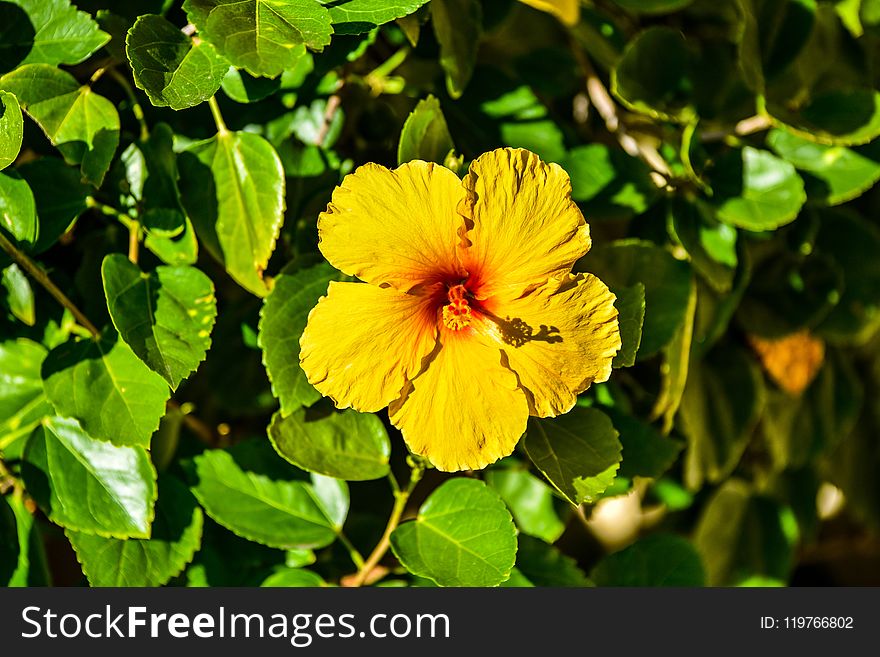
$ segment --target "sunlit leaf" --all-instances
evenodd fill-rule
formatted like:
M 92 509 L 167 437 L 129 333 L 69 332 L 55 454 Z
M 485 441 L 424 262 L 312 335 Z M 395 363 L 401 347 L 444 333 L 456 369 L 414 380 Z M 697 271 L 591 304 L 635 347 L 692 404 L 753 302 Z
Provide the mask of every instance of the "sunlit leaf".
M 574 505 L 584 502 L 594 502 L 611 483 L 615 477 L 621 461 L 621 447 L 617 432 L 608 416 L 596 409 L 576 407 L 567 414 L 551 419 L 530 419 L 524 443 L 525 449 L 530 459 L 555 487 Z
M 93 438 L 86 434 L 76 420 L 56 417 L 44 420 L 34 431 L 28 440 L 25 452 L 23 474 L 29 492 L 52 521 L 68 529 L 109 537 L 124 538 L 149 538 L 156 497 L 156 474 L 146 451 L 140 447 L 117 446 Z
M 395 555 L 411 573 L 431 580 L 442 586 L 496 586 L 508 578 L 515 561 L 517 546 L 516 531 L 511 517 L 500 497 L 481 481 L 461 478 L 455 478 L 446 482 L 434 491 L 421 507 L 416 518 L 397 527 L 391 537 L 391 545 Z

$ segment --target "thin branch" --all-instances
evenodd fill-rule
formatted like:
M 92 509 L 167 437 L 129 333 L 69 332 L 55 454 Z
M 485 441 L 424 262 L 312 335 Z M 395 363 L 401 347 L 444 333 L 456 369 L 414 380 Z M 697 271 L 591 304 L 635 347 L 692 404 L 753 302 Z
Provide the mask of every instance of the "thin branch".
M 78 323 L 89 331 L 96 340 L 100 338 L 100 332 L 76 305 L 55 285 L 44 271 L 0 232 L 0 247 L 24 270 L 53 296 L 59 303 L 70 311 Z
M 140 141 L 146 141 L 149 137 L 149 128 L 145 120 L 143 109 L 138 100 L 131 85 L 125 76 L 119 73 L 116 69 L 111 67 L 108 71 L 109 75 L 119 84 L 128 99 L 131 106 L 132 112 L 139 124 L 140 128 Z
M 412 492 L 421 479 L 424 472 L 424 464 L 420 461 L 413 461 L 410 480 L 405 490 L 395 492 L 395 502 L 384 532 L 380 540 L 363 565 L 354 576 L 343 584 L 347 586 L 356 587 L 363 586 L 367 581 L 372 579 L 371 575 L 387 552 L 390 546 L 390 537 L 399 524 L 407 503 Z
M 337 92 L 328 98 L 321 127 L 315 141 L 315 145 L 320 147 L 323 146 L 332 124 L 335 115 L 341 104 L 341 98 Z
M 628 133 L 626 127 L 620 120 L 617 106 L 586 55 L 582 51 L 578 44 L 572 43 L 572 50 L 579 64 L 586 79 L 586 88 L 590 101 L 604 121 L 606 128 L 617 140 L 621 147 L 626 153 L 643 161 L 652 169 L 652 179 L 658 187 L 666 187 L 673 175 L 667 163 L 655 148 L 638 140 Z
M 136 220 L 132 220 L 129 225 L 129 246 L 128 255 L 129 259 L 133 264 L 137 265 L 138 263 L 140 239 L 140 223 Z

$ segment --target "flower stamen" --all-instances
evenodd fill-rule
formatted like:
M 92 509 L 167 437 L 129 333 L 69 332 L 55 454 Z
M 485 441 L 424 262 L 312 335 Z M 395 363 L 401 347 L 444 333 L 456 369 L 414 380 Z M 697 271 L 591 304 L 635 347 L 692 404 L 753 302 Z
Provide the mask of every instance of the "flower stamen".
M 473 315 L 467 300 L 467 291 L 463 285 L 459 284 L 452 287 L 448 290 L 448 295 L 449 303 L 442 308 L 441 315 L 444 325 L 451 330 L 458 331 L 463 329 L 470 325 Z

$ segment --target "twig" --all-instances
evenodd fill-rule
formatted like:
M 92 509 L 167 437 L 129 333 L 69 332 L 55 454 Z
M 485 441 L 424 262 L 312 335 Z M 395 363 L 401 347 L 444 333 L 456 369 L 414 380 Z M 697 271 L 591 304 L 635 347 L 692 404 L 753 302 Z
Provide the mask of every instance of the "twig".
M 326 105 L 322 124 L 315 141 L 315 145 L 320 147 L 323 146 L 332 124 L 335 115 L 341 104 L 341 98 L 337 92 L 328 98 Z
M 722 141 L 732 135 L 742 137 L 746 136 L 769 129 L 772 125 L 770 119 L 764 115 L 759 114 L 739 121 L 735 126 L 732 132 L 728 130 L 708 130 L 700 133 L 700 141 L 707 142 Z
M 140 239 L 140 223 L 136 220 L 132 220 L 129 225 L 129 246 L 128 255 L 129 259 L 133 264 L 137 265 L 138 263 Z
M 145 120 L 143 109 L 138 100 L 131 85 L 126 78 L 115 69 L 112 66 L 108 71 L 109 75 L 119 84 L 128 99 L 131 106 L 132 112 L 139 124 L 140 128 L 140 141 L 146 141 L 149 137 L 149 128 Z
M 410 496 L 416 485 L 421 479 L 424 472 L 424 464 L 420 461 L 413 460 L 410 479 L 406 489 L 395 492 L 395 502 L 384 532 L 379 542 L 357 573 L 346 582 L 346 586 L 358 587 L 363 586 L 370 578 L 371 574 L 389 549 L 391 535 L 398 525 Z
M 658 187 L 665 188 L 673 175 L 667 163 L 655 148 L 641 142 L 629 134 L 625 126 L 619 119 L 617 106 L 586 55 L 581 50 L 577 43 L 572 43 L 572 50 L 585 76 L 587 93 L 591 102 L 605 123 L 606 128 L 617 140 L 623 150 L 631 156 L 641 159 L 652 169 L 652 179 Z
M 0 247 L 23 269 L 55 298 L 59 303 L 70 311 L 78 323 L 89 331 L 96 340 L 100 338 L 100 332 L 76 305 L 55 285 L 44 271 L 0 232 Z

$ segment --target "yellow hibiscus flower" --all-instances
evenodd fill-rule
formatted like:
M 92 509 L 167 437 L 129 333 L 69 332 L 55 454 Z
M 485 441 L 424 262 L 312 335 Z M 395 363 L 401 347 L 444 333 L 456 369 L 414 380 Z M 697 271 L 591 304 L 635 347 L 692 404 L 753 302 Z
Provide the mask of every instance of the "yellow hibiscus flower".
M 528 416 L 551 417 L 571 410 L 579 393 L 593 383 L 609 379 L 612 358 L 621 347 L 614 294 L 591 274 L 570 274 L 573 263 L 590 249 L 588 225 L 571 197 L 570 178 L 559 165 L 543 163 L 536 154 L 520 149 L 500 149 L 482 155 L 472 163 L 463 181 L 448 168 L 416 160 L 392 170 L 370 163 L 347 175 L 318 219 L 319 247 L 330 264 L 365 283 L 334 282 L 310 314 L 301 341 L 301 365 L 310 382 L 339 406 L 372 413 L 388 405 L 391 422 L 400 429 L 409 448 L 445 471 L 481 468 L 511 453 L 525 429 Z

